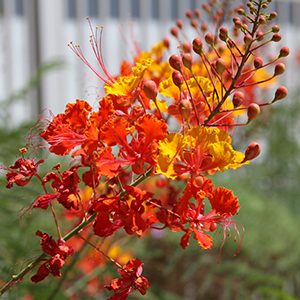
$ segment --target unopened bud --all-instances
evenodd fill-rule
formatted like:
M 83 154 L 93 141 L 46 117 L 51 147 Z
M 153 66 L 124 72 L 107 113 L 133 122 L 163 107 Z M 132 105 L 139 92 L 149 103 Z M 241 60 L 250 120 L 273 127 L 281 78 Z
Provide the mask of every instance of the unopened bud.
M 193 51 L 198 54 L 201 54 L 203 50 L 203 46 L 202 42 L 200 38 L 195 38 L 192 43 L 193 47 Z
M 196 19 L 192 19 L 190 22 L 191 27 L 196 28 L 194 29 L 198 28 L 198 23 Z
M 258 23 L 261 24 L 267 23 L 266 22 L 266 17 L 264 15 L 260 15 L 258 19 Z
M 247 112 L 248 119 L 247 123 L 248 123 L 254 119 L 259 115 L 260 111 L 260 107 L 259 105 L 255 103 L 251 103 L 248 107 Z
M 261 57 L 256 57 L 253 62 L 255 68 L 257 69 L 262 67 L 263 65 L 263 61 Z
M 233 21 L 236 29 L 237 27 L 238 29 L 242 27 L 242 23 L 240 19 L 241 18 L 235 17 L 234 16 Z
M 202 17 L 201 16 L 201 13 L 199 8 L 196 8 L 194 11 L 194 15 L 198 18 Z
M 249 46 L 252 41 L 253 41 L 252 37 L 248 32 L 244 37 L 244 41 L 246 46 Z
M 264 33 L 262 31 L 258 31 L 256 34 L 256 38 L 258 41 L 262 41 L 264 37 Z
M 239 8 L 238 10 L 237 8 L 237 13 L 240 15 L 244 15 L 245 14 L 245 10 L 243 8 Z
M 280 27 L 278 25 L 274 25 L 271 30 L 273 33 L 278 33 L 280 31 Z
M 278 76 L 284 73 L 285 71 L 285 65 L 283 63 L 279 63 L 275 65 L 274 74 L 274 76 Z
M 200 176 L 196 176 L 193 180 L 193 185 L 198 188 L 201 188 L 204 182 L 204 180 L 203 176 L 199 175 Z
M 215 63 L 217 73 L 220 74 L 222 74 L 226 68 L 226 64 L 224 60 L 225 59 L 219 58 L 218 58 Z
M 188 53 L 192 52 L 191 51 L 191 44 L 187 42 L 186 42 L 182 44 L 182 48 L 183 52 Z
M 288 56 L 290 52 L 289 48 L 285 46 L 286 47 L 282 47 L 280 50 L 279 57 L 278 55 L 279 58 Z
M 170 39 L 167 37 L 166 36 L 163 40 L 163 43 L 166 48 L 169 49 L 170 45 Z
M 158 91 L 156 83 L 152 80 L 147 80 L 143 82 L 145 83 L 144 84 L 143 89 L 146 95 L 149 99 L 155 100 L 157 96 L 158 92 Z
M 232 98 L 233 104 L 235 108 L 240 106 L 243 103 L 244 99 L 244 93 L 237 91 L 239 92 L 235 92 L 234 96 L 233 94 L 233 100 Z
M 272 37 L 272 39 L 271 40 L 275 42 L 279 42 L 281 39 L 281 35 L 279 33 L 275 33 Z
M 269 16 L 269 20 L 273 20 L 273 19 L 277 18 L 277 12 L 273 11 L 274 12 L 271 12 Z
M 209 33 L 206 34 L 204 38 L 205 38 L 206 43 L 210 45 L 213 45 L 214 41 L 214 36 L 213 34 L 209 32 Z
M 183 53 L 185 54 L 182 54 L 182 62 L 185 67 L 190 70 L 191 70 L 192 66 L 192 58 L 191 54 L 187 53 Z
M 247 147 L 247 148 L 245 152 L 245 156 L 243 162 L 247 161 L 252 160 L 257 157 L 260 153 L 261 152 L 259 143 L 253 142 Z
M 184 81 L 182 74 L 178 71 L 174 71 L 172 74 L 172 79 L 175 85 L 180 88 L 182 85 Z
M 228 32 L 227 28 L 223 27 L 221 27 L 219 31 L 219 36 L 220 40 L 225 41 L 227 40 L 228 36 Z
M 187 10 L 189 11 L 186 11 L 185 16 L 190 19 L 193 17 L 193 12 L 191 10 Z
M 274 102 L 278 100 L 280 100 L 286 97 L 288 93 L 288 91 L 286 87 L 282 86 L 281 86 L 279 87 L 278 87 L 275 93 L 275 96 L 272 102 Z
M 178 71 L 180 71 L 182 66 L 181 59 L 180 55 L 174 54 L 170 56 L 169 61 L 170 66 L 174 69 Z
M 183 21 L 180 19 L 179 18 L 176 22 L 177 27 L 180 29 L 184 28 L 183 27 Z
M 175 26 L 171 28 L 170 31 L 171 35 L 172 35 L 177 38 L 178 36 L 178 31 L 177 26 L 176 28 Z
M 208 28 L 208 25 L 204 22 L 202 22 L 201 26 L 201 30 L 202 32 L 206 32 Z

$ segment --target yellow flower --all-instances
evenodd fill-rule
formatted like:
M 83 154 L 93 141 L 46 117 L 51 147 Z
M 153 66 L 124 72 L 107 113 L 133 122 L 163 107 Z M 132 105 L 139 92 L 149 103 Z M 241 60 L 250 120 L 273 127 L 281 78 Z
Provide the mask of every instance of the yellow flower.
M 131 94 L 138 86 L 142 77 L 143 77 L 145 71 L 149 68 L 153 61 L 150 57 L 149 59 L 145 59 L 140 62 L 136 63 L 136 64 L 132 69 L 132 75 L 126 76 L 122 76 L 118 77 L 117 81 L 112 84 L 108 85 L 105 85 L 104 89 L 107 94 L 109 94 L 119 96 L 127 96 Z

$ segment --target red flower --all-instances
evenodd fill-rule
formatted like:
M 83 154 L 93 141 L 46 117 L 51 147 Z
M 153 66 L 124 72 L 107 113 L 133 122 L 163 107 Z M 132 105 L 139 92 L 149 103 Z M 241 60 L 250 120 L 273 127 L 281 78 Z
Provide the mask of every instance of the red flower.
M 73 249 L 66 245 L 64 240 L 60 239 L 56 242 L 53 238 L 46 233 L 42 233 L 41 231 L 37 231 L 36 235 L 42 238 L 40 242 L 43 252 L 51 256 L 51 258 L 45 261 L 39 268 L 36 274 L 31 277 L 31 280 L 36 283 L 44 279 L 50 274 L 54 276 L 62 276 L 60 271 L 64 264 L 67 257 L 73 254 Z
M 29 183 L 29 182 L 33 176 L 37 174 L 37 169 L 38 165 L 44 162 L 43 160 L 40 160 L 36 163 L 34 163 L 34 159 L 31 159 L 19 158 L 15 163 L 13 166 L 11 166 L 7 169 L 8 173 L 6 174 L 6 178 L 8 183 L 6 187 L 11 188 L 12 187 L 14 183 L 20 186 L 24 186 Z
M 137 259 L 133 259 L 128 262 L 123 268 L 118 270 L 118 272 L 122 278 L 113 279 L 109 285 L 105 286 L 108 290 L 113 290 L 115 294 L 108 299 L 111 300 L 123 300 L 127 299 L 128 295 L 134 290 L 138 290 L 143 296 L 146 292 L 150 285 L 146 277 L 141 276 L 142 272 L 142 262 Z

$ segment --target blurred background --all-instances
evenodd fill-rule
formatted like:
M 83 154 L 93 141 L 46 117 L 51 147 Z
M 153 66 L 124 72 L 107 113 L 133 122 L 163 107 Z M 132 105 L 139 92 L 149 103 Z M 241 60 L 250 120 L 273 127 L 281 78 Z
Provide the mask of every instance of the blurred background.
M 290 92 L 288 99 L 277 105 L 272 106 L 255 124 L 238 134 L 237 144 L 246 145 L 253 140 L 263 141 L 263 155 L 254 163 L 240 170 L 223 174 L 214 178 L 215 183 L 233 189 L 240 199 L 241 209 L 236 221 L 240 224 L 240 232 L 243 237 L 241 245 L 229 236 L 220 254 L 220 244 L 213 250 L 205 253 L 195 245 L 184 251 L 179 246 L 179 236 L 175 234 L 160 236 L 153 234 L 142 240 L 131 240 L 117 244 L 117 248 L 140 258 L 145 262 L 145 272 L 153 286 L 143 299 L 189 300 L 208 299 L 300 299 L 300 207 L 299 203 L 300 185 L 299 130 L 300 98 L 299 89 L 300 0 L 273 0 L 269 9 L 277 11 L 279 16 L 276 22 L 281 25 L 282 45 L 290 46 L 291 54 L 286 61 L 287 72 L 279 81 L 288 87 Z M 85 16 L 90 16 L 93 25 L 104 26 L 102 49 L 106 66 L 110 73 L 118 73 L 120 62 L 124 59 L 132 59 L 135 54 L 136 46 L 146 50 L 169 33 L 169 29 L 178 18 L 183 18 L 186 10 L 200 7 L 204 1 L 193 0 L 0 0 L 0 163 L 10 164 L 16 159 L 18 147 L 23 146 L 26 134 L 41 114 L 58 113 L 63 111 L 66 103 L 85 98 L 95 105 L 102 94 L 101 83 L 92 73 L 72 52 L 67 45 L 72 41 L 80 44 L 87 58 L 93 61 L 89 40 L 90 30 Z M 1 284 L 28 262 L 24 258 L 32 258 L 40 252 L 38 242 L 34 235 L 37 224 L 43 223 L 45 230 L 51 231 L 51 223 L 34 212 L 21 218 L 22 210 L 40 193 L 37 186 L 7 191 L 1 178 L 0 203 L 0 280 Z M 93 279 L 107 276 L 100 264 L 91 273 L 78 275 L 71 272 L 62 281 L 51 278 L 38 285 L 33 285 L 26 279 L 2 299 L 105 299 L 105 291 L 92 289 Z M 222 232 L 218 232 L 216 240 L 222 241 Z M 139 295 L 129 299 L 140 299 Z

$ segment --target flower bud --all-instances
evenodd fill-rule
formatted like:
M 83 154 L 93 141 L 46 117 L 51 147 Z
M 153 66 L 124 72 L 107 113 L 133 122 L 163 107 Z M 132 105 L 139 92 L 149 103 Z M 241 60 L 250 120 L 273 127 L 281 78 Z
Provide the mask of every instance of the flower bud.
M 260 153 L 261 152 L 259 143 L 253 142 L 247 147 L 247 148 L 245 152 L 245 156 L 243 162 L 247 161 L 252 160 L 257 157 Z
M 209 32 L 209 33 L 206 34 L 204 38 L 205 38 L 206 43 L 210 45 L 213 45 L 214 41 L 214 36 L 213 34 Z
M 167 37 L 166 36 L 163 40 L 164 47 L 165 46 L 168 50 L 170 47 L 170 39 Z
M 248 107 L 247 112 L 248 119 L 247 123 L 248 123 L 254 119 L 259 115 L 260 111 L 260 107 L 259 105 L 255 103 L 251 103 Z
M 181 57 L 178 55 L 176 54 L 174 54 L 170 56 L 169 61 L 170 66 L 174 69 L 178 71 L 180 71 L 182 66 Z
M 201 16 L 201 13 L 199 8 L 196 8 L 194 11 L 194 15 L 198 18 L 202 17 Z
M 192 52 L 191 51 L 191 44 L 187 42 L 186 42 L 182 44 L 182 48 L 183 52 L 188 53 Z
M 198 28 L 198 23 L 196 19 L 192 19 L 190 22 L 191 27 L 196 28 Z
M 193 16 L 193 12 L 190 10 L 189 10 L 185 12 L 185 16 L 189 19 L 191 19 Z
M 245 10 L 243 8 L 239 8 L 238 10 L 237 8 L 237 14 L 242 15 L 246 14 L 245 13 Z
M 202 22 L 201 26 L 201 30 L 202 32 L 206 32 L 208 28 L 207 24 L 204 22 Z
M 266 17 L 264 15 L 260 15 L 258 19 L 258 23 L 261 24 L 265 24 L 266 22 Z
M 192 58 L 191 54 L 187 53 L 183 53 L 185 54 L 182 54 L 182 62 L 185 67 L 190 70 L 191 70 L 192 66 Z
M 203 46 L 202 42 L 200 38 L 195 38 L 192 43 L 193 47 L 193 51 L 198 54 L 201 54 L 203 50 Z
M 204 180 L 203 176 L 199 175 L 200 176 L 196 176 L 193 180 L 193 185 L 198 188 L 201 188 L 204 182 Z
M 221 27 L 219 31 L 219 36 L 220 40 L 225 41 L 227 40 L 228 36 L 228 32 L 227 28 L 223 27 Z
M 158 92 L 157 86 L 155 82 L 152 80 L 147 80 L 143 82 L 145 83 L 144 84 L 143 88 L 144 92 L 149 99 L 155 100 L 157 96 Z
M 285 46 L 286 47 L 282 47 L 280 50 L 280 52 L 278 58 L 284 57 L 288 56 L 290 52 L 289 48 Z
M 261 57 L 256 57 L 253 62 L 255 68 L 257 69 L 262 67 L 263 65 L 263 61 Z
M 273 19 L 277 18 L 277 12 L 273 11 L 274 12 L 271 12 L 269 16 L 269 20 L 273 20 Z
M 274 74 L 274 76 L 278 76 L 284 73 L 285 71 L 285 65 L 283 63 L 279 63 L 275 65 Z
M 262 41 L 264 37 L 264 33 L 262 31 L 258 31 L 256 34 L 256 38 L 258 41 Z
M 240 106 L 243 103 L 244 99 L 244 93 L 237 91 L 239 92 L 236 92 L 234 93 L 232 101 L 235 108 Z
M 178 36 L 178 31 L 177 26 L 176 28 L 175 26 L 171 28 L 170 31 L 171 35 L 172 35 L 177 38 Z
M 244 40 L 245 46 L 249 46 L 252 41 L 253 41 L 252 36 L 248 33 L 244 36 Z
M 183 27 L 183 21 L 180 19 L 179 18 L 176 22 L 177 27 L 180 29 L 184 28 Z
M 180 88 L 184 81 L 182 74 L 178 71 L 174 71 L 172 74 L 172 79 L 175 85 Z
M 288 91 L 286 87 L 282 86 L 281 86 L 279 87 L 278 87 L 275 93 L 275 96 L 272 102 L 274 102 L 278 100 L 280 100 L 286 97 L 288 93 Z
M 279 42 L 281 39 L 281 35 L 279 33 L 275 33 L 272 37 L 272 39 L 271 40 L 275 42 Z
M 278 33 L 280 31 L 280 27 L 278 25 L 274 25 L 271 29 L 272 32 L 274 33 Z

